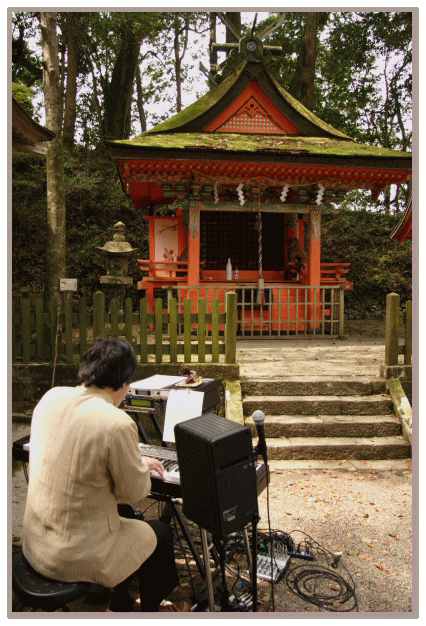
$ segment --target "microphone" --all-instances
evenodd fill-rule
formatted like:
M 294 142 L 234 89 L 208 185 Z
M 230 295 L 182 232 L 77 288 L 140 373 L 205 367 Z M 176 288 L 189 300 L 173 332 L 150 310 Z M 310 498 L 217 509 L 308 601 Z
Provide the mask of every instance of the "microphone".
M 257 431 L 259 441 L 255 451 L 263 456 L 264 461 L 267 465 L 267 449 L 265 435 L 264 427 L 265 417 L 264 413 L 260 410 L 256 410 L 252 415 L 253 422 L 255 423 Z

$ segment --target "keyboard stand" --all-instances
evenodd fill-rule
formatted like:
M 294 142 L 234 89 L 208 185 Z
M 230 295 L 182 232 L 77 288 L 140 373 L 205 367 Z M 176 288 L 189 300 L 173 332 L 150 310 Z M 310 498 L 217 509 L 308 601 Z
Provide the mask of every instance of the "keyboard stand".
M 170 524 L 172 517 L 174 516 L 179 526 L 192 555 L 201 576 L 205 581 L 206 575 L 206 571 L 202 561 L 196 549 L 192 539 L 185 519 L 180 510 L 180 503 L 178 500 L 168 496 L 157 494 L 151 494 L 150 497 L 164 503 L 164 506 L 159 517 L 160 521 Z

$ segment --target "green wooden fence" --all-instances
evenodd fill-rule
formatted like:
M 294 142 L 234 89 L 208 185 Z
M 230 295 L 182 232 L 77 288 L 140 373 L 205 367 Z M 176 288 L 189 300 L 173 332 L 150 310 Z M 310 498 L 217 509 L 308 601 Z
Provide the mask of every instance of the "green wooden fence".
M 404 365 L 412 365 L 412 301 L 406 301 L 405 313 L 401 313 L 400 308 L 400 298 L 399 294 L 393 293 L 387 294 L 386 307 L 386 332 L 385 355 L 385 366 L 391 366 L 398 365 L 399 361 L 399 355 L 403 355 L 403 361 Z M 404 336 L 402 344 L 400 341 L 401 334 L 400 329 L 402 325 L 404 328 Z
M 124 302 L 123 311 L 119 311 L 119 301 L 113 298 L 107 311 L 104 292 L 96 292 L 93 297 L 93 304 L 89 307 L 85 297 L 65 299 L 60 303 L 54 300 L 44 307 L 42 296 L 33 296 L 28 293 L 12 298 L 12 361 L 25 363 L 58 361 L 70 364 L 81 358 L 91 341 L 100 336 L 125 337 L 134 349 L 141 363 L 154 362 L 158 364 L 183 362 L 187 363 L 224 362 L 233 365 L 236 361 L 237 294 L 231 292 L 227 294 L 225 313 L 219 313 L 219 300 L 211 302 L 211 313 L 207 313 L 206 300 L 198 299 L 197 313 L 190 310 L 193 305 L 189 299 L 185 301 L 183 313 L 178 313 L 176 299 L 170 299 L 165 313 L 162 300 L 158 298 L 155 303 L 155 313 L 149 313 L 146 298 L 141 299 L 137 310 L 133 310 L 132 300 L 128 298 Z

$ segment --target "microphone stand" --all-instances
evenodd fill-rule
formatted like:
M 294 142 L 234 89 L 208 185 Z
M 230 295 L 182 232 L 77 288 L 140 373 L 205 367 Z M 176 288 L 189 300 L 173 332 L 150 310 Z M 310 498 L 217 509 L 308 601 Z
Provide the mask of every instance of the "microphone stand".
M 255 411 L 252 416 L 258 432 L 258 443 L 254 451 L 256 464 L 260 453 L 264 461 L 266 469 L 266 480 L 269 481 L 269 471 L 267 457 L 267 449 L 264 430 L 265 415 L 260 411 Z M 257 612 L 258 608 L 258 604 L 257 597 L 258 593 L 257 576 L 257 525 L 260 518 L 257 514 L 256 516 L 253 516 L 252 529 L 252 584 L 253 612 Z
M 258 612 L 258 595 L 257 572 L 257 525 L 260 517 L 254 514 L 252 522 L 252 587 L 252 598 L 253 602 L 252 607 L 252 612 Z

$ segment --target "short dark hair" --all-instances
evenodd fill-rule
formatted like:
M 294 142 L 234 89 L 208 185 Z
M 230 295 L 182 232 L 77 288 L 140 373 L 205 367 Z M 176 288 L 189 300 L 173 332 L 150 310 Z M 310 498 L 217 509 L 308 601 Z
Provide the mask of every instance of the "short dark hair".
M 84 355 L 81 362 L 78 374 L 78 381 L 88 387 L 93 385 L 101 388 L 110 387 L 116 391 L 121 388 L 123 384 L 132 382 L 137 369 L 137 361 L 135 353 L 129 343 L 125 339 L 107 338 L 97 338 L 90 346 Z

